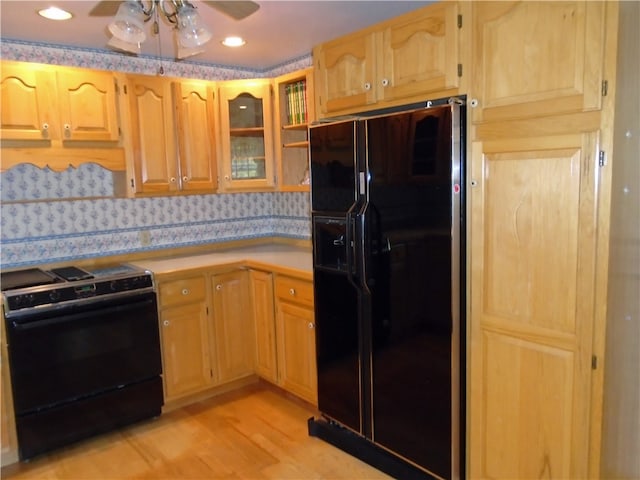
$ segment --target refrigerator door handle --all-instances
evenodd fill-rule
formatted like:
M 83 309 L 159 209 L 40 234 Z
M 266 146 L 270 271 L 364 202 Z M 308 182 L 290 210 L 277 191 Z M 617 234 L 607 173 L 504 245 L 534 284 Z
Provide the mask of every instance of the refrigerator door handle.
M 360 229 L 360 238 L 358 243 L 359 249 L 359 256 L 361 263 L 361 283 L 363 292 L 369 295 L 371 294 L 367 279 L 367 268 L 366 243 L 367 239 L 366 232 L 366 215 L 369 208 L 369 202 L 365 202 L 361 208 L 357 215 L 357 219 Z
M 354 243 L 354 229 L 353 212 L 357 204 L 355 202 L 349 209 L 346 214 L 345 239 L 347 274 L 348 281 L 358 290 L 361 289 L 354 279 L 354 270 L 356 270 L 356 266 L 354 262 L 353 247 Z

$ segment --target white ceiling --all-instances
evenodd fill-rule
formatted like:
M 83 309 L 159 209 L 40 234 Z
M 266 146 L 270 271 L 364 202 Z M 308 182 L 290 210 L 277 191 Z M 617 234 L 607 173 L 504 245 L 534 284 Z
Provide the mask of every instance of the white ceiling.
M 369 1 L 301 0 L 293 1 L 257 0 L 261 8 L 246 19 L 236 21 L 197 0 L 191 0 L 214 35 L 214 39 L 206 45 L 206 52 L 190 59 L 196 62 L 261 70 L 270 68 L 310 53 L 314 45 L 379 22 L 434 2 L 414 0 Z M 89 13 L 98 1 L 72 0 L 48 0 L 42 1 L 0 0 L 0 35 L 1 39 L 108 50 L 107 43 L 110 37 L 107 28 L 109 17 L 89 17 Z M 142 53 L 148 55 L 174 58 L 173 34 L 169 25 L 162 23 L 159 37 L 152 37 L 149 29 Z M 65 22 L 45 20 L 36 14 L 37 10 L 54 4 L 75 14 L 71 20 Z M 226 35 L 241 35 L 248 43 L 240 49 L 230 49 L 219 44 Z

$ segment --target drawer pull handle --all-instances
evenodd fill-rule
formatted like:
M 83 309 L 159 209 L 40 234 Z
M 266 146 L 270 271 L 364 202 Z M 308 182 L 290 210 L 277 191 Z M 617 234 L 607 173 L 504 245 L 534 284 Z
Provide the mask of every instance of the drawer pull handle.
M 185 295 L 185 296 L 190 294 L 190 290 L 188 288 L 184 288 L 181 293 L 183 294 L 181 295 Z
M 294 288 L 291 288 L 289 291 L 290 295 L 295 296 L 296 293 Z

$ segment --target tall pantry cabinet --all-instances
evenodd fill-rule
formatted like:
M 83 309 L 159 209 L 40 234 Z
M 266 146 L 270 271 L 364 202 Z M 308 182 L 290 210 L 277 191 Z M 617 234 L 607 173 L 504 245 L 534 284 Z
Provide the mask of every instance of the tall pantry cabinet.
M 469 95 L 471 124 L 469 177 L 470 221 L 470 284 L 468 441 L 470 478 L 582 478 L 598 476 L 599 469 L 604 317 L 606 262 L 610 169 L 605 160 L 611 149 L 610 103 L 615 77 L 617 3 L 616 2 L 475 2 L 472 11 L 473 72 Z

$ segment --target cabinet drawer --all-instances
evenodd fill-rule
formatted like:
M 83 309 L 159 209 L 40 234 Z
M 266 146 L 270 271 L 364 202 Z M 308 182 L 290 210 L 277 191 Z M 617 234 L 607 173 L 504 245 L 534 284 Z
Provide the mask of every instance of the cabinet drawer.
M 277 276 L 275 284 L 276 297 L 285 301 L 297 303 L 302 305 L 313 306 L 314 302 L 313 290 L 313 286 L 312 282 L 306 281 L 284 276 Z
M 199 301 L 205 298 L 206 294 L 206 286 L 204 277 L 192 277 L 168 282 L 160 284 L 159 288 L 160 306 L 165 307 L 179 304 L 190 303 L 195 301 Z

